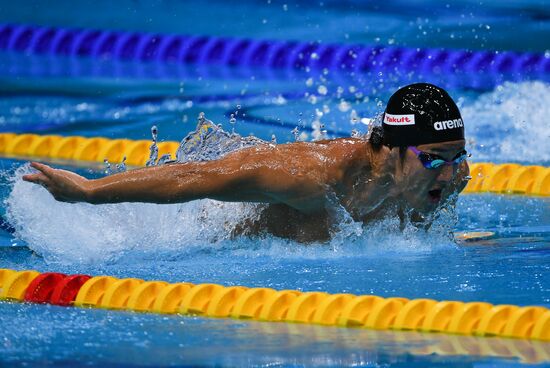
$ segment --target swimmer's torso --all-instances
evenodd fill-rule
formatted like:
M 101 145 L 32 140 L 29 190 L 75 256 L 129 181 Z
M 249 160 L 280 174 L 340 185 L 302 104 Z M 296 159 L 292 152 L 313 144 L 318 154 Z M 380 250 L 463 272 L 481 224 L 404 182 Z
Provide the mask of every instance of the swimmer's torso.
M 331 225 L 330 218 L 324 209 L 314 214 L 301 212 L 284 204 L 271 204 L 263 208 L 257 218 L 245 220 L 234 229 L 233 235 L 258 235 L 269 234 L 284 238 L 288 238 L 302 242 L 325 241 L 330 239 L 330 233 Z
M 371 163 L 372 157 L 364 150 L 367 144 L 364 140 L 352 139 L 331 141 L 327 144 L 320 143 L 318 154 L 326 157 L 326 164 L 324 177 L 333 179 L 322 184 L 323 189 L 321 194 L 307 201 L 307 208 L 300 208 L 302 204 L 297 202 L 277 203 L 266 205 L 254 220 L 247 220 L 242 223 L 234 230 L 233 235 L 247 234 L 249 235 L 267 233 L 280 237 L 289 238 L 304 242 L 329 240 L 339 220 L 335 213 L 344 210 L 348 212 L 354 220 L 366 222 L 382 217 L 389 203 L 388 198 L 391 178 L 379 173 L 379 168 Z

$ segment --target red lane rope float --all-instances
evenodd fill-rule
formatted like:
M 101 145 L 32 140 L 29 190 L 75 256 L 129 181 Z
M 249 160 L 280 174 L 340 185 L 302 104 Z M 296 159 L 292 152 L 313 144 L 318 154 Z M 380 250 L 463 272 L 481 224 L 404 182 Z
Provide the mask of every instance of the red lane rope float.
M 66 306 L 71 304 L 75 300 L 78 293 L 83 284 L 91 278 L 91 276 L 85 275 L 70 275 L 72 276 L 67 276 L 60 281 L 54 289 L 49 302 L 55 305 Z
M 190 314 L 208 317 L 231 318 L 364 328 L 376 330 L 406 330 L 424 332 L 436 332 L 467 335 L 508 337 L 524 339 L 550 341 L 550 309 L 539 306 L 494 305 L 482 302 L 438 301 L 430 299 L 410 299 L 398 297 L 383 298 L 371 295 L 333 294 L 322 292 L 302 292 L 295 290 L 278 291 L 270 288 L 250 288 L 242 286 L 224 286 L 210 283 L 202 284 L 178 283 L 172 284 L 162 281 L 146 281 L 134 278 L 119 279 L 108 276 L 67 275 L 51 272 L 40 274 L 36 271 L 16 271 L 0 268 L 0 299 L 41 303 L 145 312 Z
M 60 273 L 47 272 L 39 275 L 32 280 L 27 287 L 24 295 L 23 300 L 27 302 L 38 303 L 47 303 L 55 305 L 68 306 L 74 301 L 82 285 L 92 277 L 85 275 L 72 275 L 70 276 Z
M 28 302 L 39 303 L 49 303 L 54 289 L 60 281 L 62 281 L 67 275 L 60 273 L 48 272 L 39 275 L 29 284 L 26 290 L 24 297 L 24 301 Z

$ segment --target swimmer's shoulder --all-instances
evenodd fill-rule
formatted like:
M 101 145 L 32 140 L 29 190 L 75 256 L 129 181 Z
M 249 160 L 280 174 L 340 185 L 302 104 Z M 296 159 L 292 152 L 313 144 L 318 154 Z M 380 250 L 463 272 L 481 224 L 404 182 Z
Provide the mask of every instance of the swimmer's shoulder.
M 326 167 L 339 167 L 359 164 L 363 165 L 371 159 L 371 145 L 367 140 L 358 138 L 338 138 L 309 142 L 295 142 L 273 145 L 257 146 L 250 149 L 256 152 L 258 159 L 277 160 L 284 160 L 288 162 L 296 164 L 296 160 L 302 165 L 308 163 L 312 164 L 321 164 Z
M 333 140 L 321 141 L 320 144 L 325 144 L 326 146 L 327 155 L 340 162 L 343 164 L 354 164 L 357 162 L 363 162 L 370 159 L 371 145 L 367 140 L 358 138 L 338 138 Z

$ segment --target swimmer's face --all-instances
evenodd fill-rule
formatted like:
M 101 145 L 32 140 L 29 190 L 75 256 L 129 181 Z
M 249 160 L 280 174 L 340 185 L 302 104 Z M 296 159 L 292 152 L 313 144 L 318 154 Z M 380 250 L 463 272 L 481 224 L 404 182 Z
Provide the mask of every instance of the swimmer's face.
M 400 186 L 402 195 L 411 207 L 422 212 L 427 212 L 434 209 L 448 198 L 455 189 L 453 183 L 460 167 L 466 164 L 443 165 L 434 169 L 427 169 L 422 163 L 415 153 L 411 149 L 407 149 L 406 154 L 399 171 L 396 176 L 396 180 Z M 424 152 L 442 159 L 446 161 L 453 161 L 465 148 L 465 140 L 457 140 L 448 142 L 429 144 L 425 144 L 415 147 L 420 151 Z

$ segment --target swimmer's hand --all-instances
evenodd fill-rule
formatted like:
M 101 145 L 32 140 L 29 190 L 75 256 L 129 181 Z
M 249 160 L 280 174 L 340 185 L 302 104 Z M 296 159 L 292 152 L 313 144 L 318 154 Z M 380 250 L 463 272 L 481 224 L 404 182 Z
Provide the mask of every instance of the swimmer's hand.
M 25 175 L 21 178 L 25 181 L 41 185 L 49 191 L 56 200 L 66 202 L 76 202 L 87 201 L 88 197 L 88 192 L 87 188 L 89 180 L 77 174 L 65 170 L 55 169 L 43 164 L 35 162 L 31 162 L 31 167 L 37 170 L 37 173 Z

